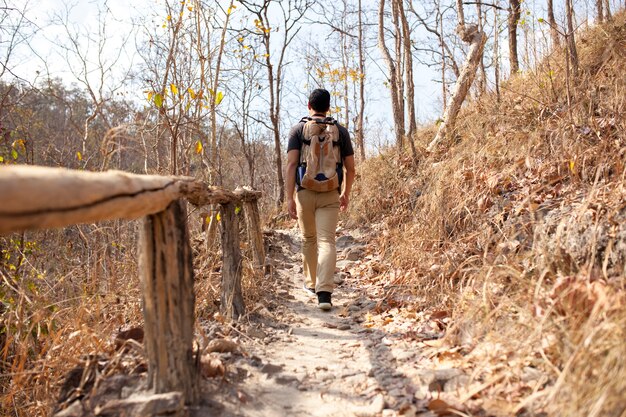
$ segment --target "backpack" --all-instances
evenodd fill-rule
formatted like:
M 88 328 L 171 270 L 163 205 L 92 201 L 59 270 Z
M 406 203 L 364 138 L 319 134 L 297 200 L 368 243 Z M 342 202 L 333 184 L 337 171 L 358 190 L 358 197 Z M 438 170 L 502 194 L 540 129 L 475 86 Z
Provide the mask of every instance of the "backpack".
M 336 121 L 330 117 L 318 118 L 305 117 L 301 120 L 306 122 L 303 128 L 303 144 L 300 153 L 300 163 L 297 176 L 301 187 L 310 190 L 320 192 L 326 192 L 339 189 L 342 177 L 342 164 L 339 145 L 339 131 Z

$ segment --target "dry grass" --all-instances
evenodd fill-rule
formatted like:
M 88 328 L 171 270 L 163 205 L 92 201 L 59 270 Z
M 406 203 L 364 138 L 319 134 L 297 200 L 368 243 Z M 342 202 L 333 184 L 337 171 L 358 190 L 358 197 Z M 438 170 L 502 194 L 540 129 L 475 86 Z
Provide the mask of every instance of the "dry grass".
M 136 240 L 136 224 L 127 222 L 111 223 L 94 226 L 71 227 L 64 230 L 32 233 L 26 235 L 24 240 L 30 243 L 21 248 L 21 234 L 0 241 L 3 257 L 0 267 L 2 314 L 0 341 L 0 416 L 49 416 L 58 399 L 61 386 L 71 370 L 78 366 L 84 367 L 95 358 L 103 365 L 100 374 L 132 372 L 132 368 L 120 363 L 120 353 L 114 349 L 114 340 L 119 331 L 142 325 L 141 296 L 137 267 Z M 219 310 L 220 272 L 219 235 L 211 251 L 207 250 L 199 224 L 192 223 L 191 227 L 196 275 L 196 312 L 200 333 L 202 323 L 213 318 Z M 244 275 L 242 284 L 247 305 L 255 305 L 265 289 L 255 274 L 245 246 L 245 230 L 241 230 L 244 249 Z M 17 271 L 12 268 L 19 263 Z
M 448 342 L 473 348 L 467 359 L 480 370 L 501 366 L 507 373 L 505 382 L 493 386 L 486 395 L 517 404 L 510 414 L 533 415 L 543 412 L 556 416 L 620 416 L 625 412 L 626 348 L 624 343 L 626 272 L 626 133 L 626 14 L 620 13 L 606 26 L 591 28 L 579 38 L 580 76 L 576 82 L 566 83 L 563 53 L 556 51 L 534 72 L 515 77 L 503 85 L 500 101 L 493 93 L 467 105 L 459 118 L 455 138 L 442 144 L 434 154 L 423 154 L 415 168 L 409 161 L 391 154 L 367 161 L 361 168 L 355 196 L 353 222 L 382 222 L 385 231 L 377 243 L 394 267 L 415 271 L 411 292 L 424 308 L 448 308 L 454 311 L 455 324 L 448 332 Z M 522 370 L 529 367 L 538 370 L 548 378 L 537 388 L 522 384 Z M 422 150 L 435 134 L 432 126 L 418 133 L 417 144 Z M 510 391 L 510 386 L 518 387 L 515 396 Z
M 69 370 L 80 364 L 87 357 L 109 356 L 112 352 L 111 342 L 118 329 L 141 321 L 138 284 L 133 250 L 128 250 L 121 242 L 132 242 L 125 234 L 134 227 L 118 229 L 115 224 L 105 224 L 98 227 L 82 226 L 64 230 L 27 234 L 2 241 L 3 261 L 0 267 L 0 277 L 3 281 L 2 299 L 4 310 L 2 315 L 0 401 L 1 416 L 45 416 L 49 414 L 58 396 L 60 386 Z M 19 243 L 23 237 L 29 243 L 22 247 Z M 91 261 L 87 266 L 84 259 Z

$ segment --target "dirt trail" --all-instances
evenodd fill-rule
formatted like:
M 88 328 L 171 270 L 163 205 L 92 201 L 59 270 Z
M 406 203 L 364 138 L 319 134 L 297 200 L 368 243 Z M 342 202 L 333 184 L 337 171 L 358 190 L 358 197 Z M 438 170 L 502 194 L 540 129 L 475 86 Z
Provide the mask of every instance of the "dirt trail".
M 219 405 L 219 414 L 226 416 L 381 416 L 435 416 L 426 407 L 434 392 L 447 390 L 467 378 L 463 373 L 422 355 L 423 341 L 428 335 L 416 338 L 416 321 L 398 314 L 387 317 L 381 327 L 370 322 L 379 298 L 374 289 L 361 285 L 358 278 L 345 273 L 339 273 L 336 279 L 341 281 L 333 295 L 333 308 L 329 313 L 318 310 L 315 296 L 308 295 L 303 289 L 297 230 L 275 231 L 271 251 L 275 264 L 276 300 L 266 306 L 257 306 L 260 319 L 251 321 L 240 339 L 245 355 L 228 354 L 223 359 L 229 362 L 229 373 L 239 375 L 239 383 L 233 380 L 222 386 L 220 395 L 213 397 Z M 376 261 L 372 250 L 347 232 L 338 238 L 339 269 L 350 270 L 365 261 Z

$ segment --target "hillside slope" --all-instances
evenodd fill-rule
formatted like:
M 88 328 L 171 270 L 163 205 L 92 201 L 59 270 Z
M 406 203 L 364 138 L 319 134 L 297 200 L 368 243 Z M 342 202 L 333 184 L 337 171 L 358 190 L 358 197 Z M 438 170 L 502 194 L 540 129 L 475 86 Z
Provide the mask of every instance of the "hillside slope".
M 511 407 L 505 414 L 589 416 L 622 416 L 625 411 L 626 373 L 626 308 L 626 164 L 626 16 L 620 12 L 611 23 L 589 29 L 579 36 L 580 77 L 567 80 L 563 51 L 556 51 L 531 73 L 518 74 L 502 86 L 500 98 L 491 93 L 467 105 L 459 119 L 455 138 L 441 144 L 433 155 L 423 151 L 416 164 L 404 155 L 389 154 L 369 160 L 361 167 L 351 220 L 353 224 L 372 223 L 381 231 L 376 243 L 388 261 L 401 272 L 381 274 L 389 300 L 404 300 L 419 311 L 452 311 L 452 319 L 444 343 L 462 353 L 457 360 L 471 364 L 477 376 L 489 375 L 500 380 L 490 388 L 493 400 Z M 434 136 L 435 126 L 424 128 L 416 138 L 422 150 Z M 535 371 L 546 378 L 531 390 L 523 380 Z

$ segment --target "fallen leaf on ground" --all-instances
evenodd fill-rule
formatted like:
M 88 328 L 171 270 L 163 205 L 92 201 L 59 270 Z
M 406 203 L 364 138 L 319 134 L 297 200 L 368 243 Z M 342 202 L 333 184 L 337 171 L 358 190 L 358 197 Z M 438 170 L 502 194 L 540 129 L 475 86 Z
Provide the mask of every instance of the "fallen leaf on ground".
M 213 378 L 219 376 L 224 377 L 226 369 L 222 361 L 218 358 L 211 357 L 210 355 L 203 355 L 200 362 L 201 368 L 201 375 L 206 378 Z
M 205 350 L 207 352 L 218 352 L 220 353 L 235 352 L 239 350 L 239 345 L 233 341 L 228 339 L 215 339 L 211 340 Z
M 433 412 L 439 416 L 450 416 L 455 414 L 451 411 L 455 409 L 443 400 L 439 399 L 432 399 L 428 405 L 428 409 Z

